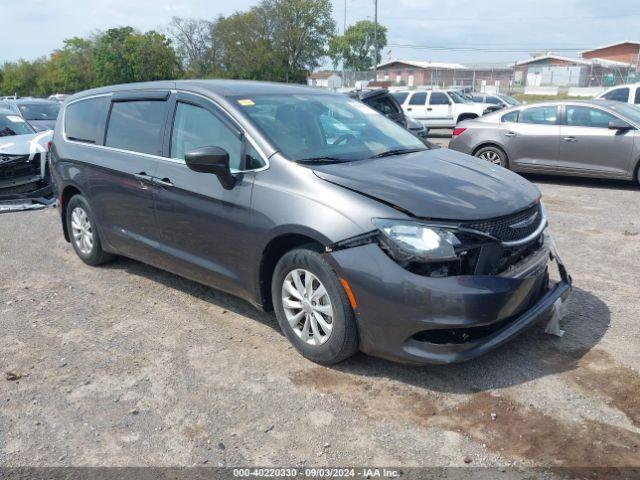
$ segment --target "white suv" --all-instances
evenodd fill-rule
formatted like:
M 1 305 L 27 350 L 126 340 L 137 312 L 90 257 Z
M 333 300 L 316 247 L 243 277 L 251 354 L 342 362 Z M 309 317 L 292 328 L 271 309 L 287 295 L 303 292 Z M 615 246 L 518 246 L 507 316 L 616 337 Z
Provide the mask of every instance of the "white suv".
M 482 116 L 487 108 L 486 104 L 475 103 L 454 91 L 426 90 L 416 90 L 414 91 L 399 91 L 393 92 L 393 96 L 398 100 L 406 114 L 428 127 L 435 128 L 453 128 L 459 121 L 476 118 Z
M 640 83 L 633 84 L 621 85 L 609 89 L 601 93 L 594 98 L 601 99 L 619 101 L 632 104 L 640 104 Z

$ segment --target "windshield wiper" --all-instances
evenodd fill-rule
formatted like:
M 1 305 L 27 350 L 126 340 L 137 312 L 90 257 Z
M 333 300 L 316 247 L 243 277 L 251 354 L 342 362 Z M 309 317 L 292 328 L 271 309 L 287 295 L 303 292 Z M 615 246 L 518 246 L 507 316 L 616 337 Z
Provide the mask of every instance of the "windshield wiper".
M 347 160 L 342 158 L 332 157 L 315 157 L 311 158 L 301 159 L 296 160 L 296 163 L 344 163 L 352 160 Z
M 378 154 L 372 156 L 371 159 L 397 155 L 412 153 L 427 150 L 423 148 L 419 148 L 409 149 L 403 148 L 405 149 L 394 149 L 382 152 Z

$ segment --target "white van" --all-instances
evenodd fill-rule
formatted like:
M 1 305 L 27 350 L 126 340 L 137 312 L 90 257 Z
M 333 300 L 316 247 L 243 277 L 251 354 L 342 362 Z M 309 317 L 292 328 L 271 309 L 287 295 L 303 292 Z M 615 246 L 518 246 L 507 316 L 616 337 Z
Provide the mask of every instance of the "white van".
M 640 83 L 621 85 L 609 89 L 601 93 L 594 98 L 598 99 L 602 99 L 618 101 L 633 104 L 640 104 Z

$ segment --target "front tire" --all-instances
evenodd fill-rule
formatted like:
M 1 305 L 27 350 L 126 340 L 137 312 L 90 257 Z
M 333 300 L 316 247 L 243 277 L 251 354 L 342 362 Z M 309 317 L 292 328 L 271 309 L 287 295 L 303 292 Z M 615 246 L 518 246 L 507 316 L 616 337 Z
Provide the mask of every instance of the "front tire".
M 104 263 L 113 259 L 113 255 L 107 253 L 103 250 L 96 224 L 96 220 L 86 199 L 81 195 L 75 195 L 68 201 L 66 209 L 66 214 L 67 228 L 73 248 L 82 261 L 89 265 L 94 266 Z
M 480 149 L 475 153 L 475 156 L 488 162 L 492 164 L 501 166 L 508 169 L 508 160 L 505 152 L 501 149 L 497 147 L 493 146 L 488 146 Z
M 344 360 L 358 351 L 358 337 L 355 317 L 348 298 L 335 273 L 319 253 L 308 248 L 299 248 L 286 253 L 277 263 L 272 280 L 272 299 L 277 319 L 284 334 L 298 351 L 306 358 L 319 364 L 330 365 Z

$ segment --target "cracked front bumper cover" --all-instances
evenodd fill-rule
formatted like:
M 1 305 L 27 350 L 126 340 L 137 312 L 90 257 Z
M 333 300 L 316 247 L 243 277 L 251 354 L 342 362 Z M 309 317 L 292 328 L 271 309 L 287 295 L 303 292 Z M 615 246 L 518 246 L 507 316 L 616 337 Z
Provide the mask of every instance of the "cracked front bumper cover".
M 457 276 L 438 278 L 425 277 L 406 271 L 385 254 L 375 243 L 327 253 L 336 271 L 348 281 L 358 303 L 357 314 L 361 350 L 368 354 L 406 363 L 425 364 L 444 364 L 469 360 L 488 352 L 507 342 L 541 320 L 549 318 L 555 302 L 559 299 L 566 300 L 571 290 L 571 280 L 552 245 L 545 244 L 545 252 L 532 262 L 525 262 L 520 269 L 509 276 Z M 557 262 L 561 280 L 549 286 L 548 266 L 550 258 Z M 449 342 L 450 333 L 465 332 L 457 337 L 463 339 Z M 434 342 L 423 340 L 434 337 L 442 337 Z

